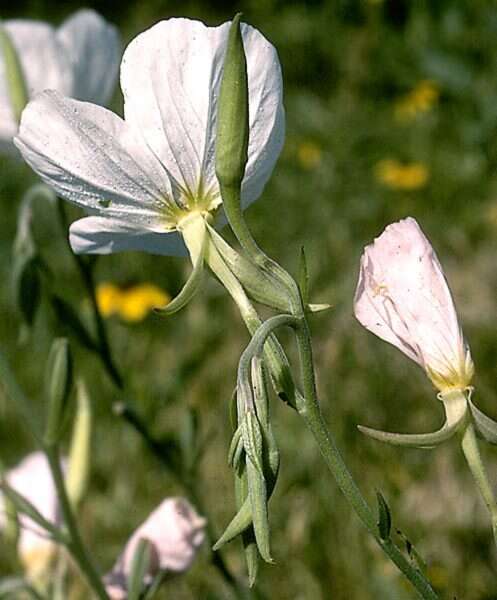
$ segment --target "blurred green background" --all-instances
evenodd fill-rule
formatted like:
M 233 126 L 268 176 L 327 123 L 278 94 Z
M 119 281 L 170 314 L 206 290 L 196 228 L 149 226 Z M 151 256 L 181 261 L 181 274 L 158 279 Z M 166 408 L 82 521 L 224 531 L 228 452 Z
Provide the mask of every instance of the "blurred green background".
M 301 245 L 307 250 L 312 281 L 312 300 L 333 303 L 333 309 L 311 319 L 323 412 L 365 494 L 373 503 L 375 490 L 380 489 L 391 505 L 395 527 L 410 539 L 428 565 L 428 574 L 442 597 L 469 600 L 497 599 L 496 555 L 486 515 L 455 440 L 434 451 L 394 449 L 366 439 L 355 430 L 358 423 L 393 431 L 424 432 L 439 427 L 443 412 L 425 375 L 398 351 L 363 330 L 351 315 L 360 251 L 391 221 L 414 215 L 436 248 L 449 280 L 476 365 L 476 403 L 496 418 L 497 332 L 497 2 L 479 0 L 401 1 L 375 0 L 255 0 L 242 2 L 145 0 L 119 3 L 103 0 L 90 5 L 119 27 L 126 42 L 160 19 L 184 15 L 216 26 L 242 9 L 246 21 L 259 28 L 278 49 L 284 73 L 287 132 L 285 148 L 263 197 L 246 213 L 249 224 L 265 250 L 295 274 Z M 198 412 L 203 449 L 197 485 L 213 528 L 219 533 L 233 514 L 232 474 L 225 461 L 231 435 L 227 406 L 235 381 L 237 358 L 249 340 L 239 317 L 222 288 L 213 279 L 184 311 L 165 321 L 153 315 L 133 325 L 114 317 L 106 322 L 116 360 L 126 377 L 126 394 L 159 439 L 178 434 L 189 408 Z M 263 566 L 254 598 L 305 600 L 404 600 L 415 595 L 365 534 L 329 476 L 310 437 L 292 411 L 274 401 L 273 419 L 282 454 L 281 475 L 270 507 L 275 566 Z M 102 570 L 110 567 L 128 535 L 165 496 L 185 493 L 149 452 L 135 432 L 113 414 L 112 404 L 122 399 L 97 360 L 75 342 L 76 369 L 89 383 L 97 415 L 91 488 L 81 514 L 85 535 Z M 44 360 L 54 335 L 62 333 L 46 300 L 29 337 L 20 336 L 21 320 L 12 296 L 11 251 L 21 195 L 37 179 L 25 165 L 0 157 L 0 303 L 0 337 L 26 390 L 39 409 Z M 97 280 L 123 284 L 151 282 L 173 294 L 179 290 L 189 268 L 186 261 L 126 253 L 98 260 Z M 56 275 L 54 289 L 87 316 L 88 304 L 52 209 L 38 210 L 35 226 L 45 258 Z M 231 592 L 211 565 L 205 548 L 189 574 L 165 584 L 165 599 L 231 599 Z M 11 403 L 0 394 L 0 444 L 2 461 L 11 466 L 33 448 Z M 82 5 L 77 1 L 21 0 L 2 7 L 2 18 L 40 18 L 57 24 Z M 241 549 L 236 541 L 222 552 L 231 569 L 242 577 L 244 567 Z M 497 450 L 484 446 L 483 454 L 493 484 L 497 481 Z M 0 547 L 1 573 L 9 573 L 13 563 Z M 121 111 L 121 97 L 117 90 L 113 108 Z

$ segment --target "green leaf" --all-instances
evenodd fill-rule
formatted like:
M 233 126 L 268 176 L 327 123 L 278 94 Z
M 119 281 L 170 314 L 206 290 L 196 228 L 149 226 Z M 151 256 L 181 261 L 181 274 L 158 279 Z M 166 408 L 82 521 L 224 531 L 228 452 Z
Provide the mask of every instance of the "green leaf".
M 258 550 L 262 558 L 268 563 L 272 564 L 274 561 L 271 555 L 270 546 L 270 537 L 268 507 L 268 500 L 266 482 L 264 477 L 250 460 L 247 464 L 247 475 L 249 496 L 251 508 L 254 533 Z
M 390 537 L 391 525 L 391 514 L 388 505 L 381 492 L 377 491 L 376 493 L 378 508 L 378 529 L 381 540 L 386 540 Z
M 214 545 L 212 550 L 216 551 L 242 533 L 252 524 L 252 512 L 250 500 L 247 497 L 241 507 L 228 525 L 223 533 Z
M 306 256 L 304 246 L 301 247 L 299 265 L 298 282 L 301 295 L 304 306 L 307 305 L 309 297 L 309 277 Z

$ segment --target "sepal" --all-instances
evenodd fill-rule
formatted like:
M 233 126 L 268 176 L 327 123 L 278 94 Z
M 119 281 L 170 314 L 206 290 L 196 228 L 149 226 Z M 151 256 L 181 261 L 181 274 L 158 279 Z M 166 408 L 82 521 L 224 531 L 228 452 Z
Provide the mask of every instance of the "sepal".
M 449 439 L 467 424 L 468 416 L 468 406 L 467 399 L 463 391 L 459 390 L 454 390 L 441 394 L 437 397 L 443 402 L 446 415 L 446 419 L 442 427 L 435 432 L 419 434 L 408 434 L 392 433 L 361 426 L 357 426 L 360 432 L 374 439 L 397 446 L 412 447 L 427 449 L 433 448 L 441 444 Z
M 487 442 L 497 445 L 497 422 L 486 415 L 474 405 L 471 399 L 471 395 L 469 395 L 468 402 L 475 427 L 479 435 Z

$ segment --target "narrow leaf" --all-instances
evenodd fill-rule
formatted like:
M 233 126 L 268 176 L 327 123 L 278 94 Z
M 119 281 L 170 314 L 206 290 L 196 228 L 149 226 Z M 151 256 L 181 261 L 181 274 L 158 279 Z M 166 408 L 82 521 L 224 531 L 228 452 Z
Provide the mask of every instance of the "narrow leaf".
M 247 411 L 241 425 L 243 444 L 244 448 L 250 463 L 252 463 L 262 478 L 264 478 L 262 452 L 262 436 L 259 422 L 258 422 L 257 417 L 253 411 Z
M 477 408 L 470 398 L 468 398 L 471 412 L 478 433 L 488 442 L 492 444 L 497 444 L 497 423 Z
M 377 491 L 376 493 L 378 508 L 378 528 L 380 537 L 382 540 L 386 540 L 390 537 L 391 525 L 391 514 L 388 505 L 381 492 Z
M 304 306 L 308 304 L 309 294 L 309 277 L 307 263 L 306 255 L 305 250 L 303 245 L 301 248 L 299 264 L 298 282 L 301 295 Z
M 213 550 L 216 551 L 242 533 L 252 524 L 252 513 L 250 499 L 247 497 L 243 504 L 213 547 Z

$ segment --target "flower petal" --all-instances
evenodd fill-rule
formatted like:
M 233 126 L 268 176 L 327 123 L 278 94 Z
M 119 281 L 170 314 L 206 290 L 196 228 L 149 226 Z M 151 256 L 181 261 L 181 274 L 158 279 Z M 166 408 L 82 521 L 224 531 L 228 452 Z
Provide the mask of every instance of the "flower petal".
M 101 107 L 64 98 L 54 91 L 46 91 L 30 102 L 23 113 L 19 135 L 14 139 L 24 158 L 46 183 L 52 186 L 56 192 L 71 202 L 111 218 L 120 218 L 150 230 L 163 231 L 167 229 L 167 216 L 174 208 L 171 203 L 172 192 L 166 175 L 154 157 L 125 122 L 113 113 Z
M 366 248 L 361 261 L 361 271 L 355 298 L 355 315 L 363 325 L 378 336 L 396 346 L 423 367 L 438 388 L 468 385 L 473 373 L 473 364 L 459 324 L 453 300 L 441 266 L 431 245 L 414 219 L 408 218 L 388 226 L 379 238 L 371 245 Z
M 259 31 L 242 23 L 242 32 L 247 60 L 249 95 L 249 112 L 250 132 L 248 154 L 248 161 L 242 188 L 242 203 L 245 207 L 259 197 L 272 172 L 283 147 L 285 132 L 285 116 L 283 104 L 283 87 L 281 69 L 276 49 L 269 43 Z
M 121 84 L 125 101 L 125 119 L 139 128 L 151 149 L 179 184 L 195 195 L 198 191 L 210 116 L 212 81 L 217 79 L 221 61 L 219 56 L 220 46 L 225 38 L 226 27 L 208 28 L 200 22 L 186 19 L 170 19 L 157 24 L 134 39 L 124 53 L 121 70 Z
M 84 9 L 77 12 L 63 23 L 56 33 L 57 40 L 64 49 L 68 61 L 72 69 L 73 79 L 72 90 L 68 95 L 80 100 L 91 101 L 104 106 L 110 98 L 114 90 L 122 52 L 120 38 L 117 28 L 107 23 L 96 11 Z
M 125 100 L 125 119 L 139 128 L 149 146 L 175 180 L 192 195 L 209 192 L 219 204 L 219 190 L 215 172 L 215 144 L 217 100 L 229 27 L 229 22 L 213 29 L 200 22 L 183 19 L 171 19 L 159 23 L 136 38 L 125 51 L 121 71 L 121 84 Z M 245 205 L 258 198 L 272 170 L 282 148 L 284 135 L 284 112 L 282 104 L 282 85 L 280 65 L 274 47 L 254 28 L 243 24 L 242 31 L 247 57 L 249 88 L 249 117 L 250 121 L 249 156 L 241 198 Z
M 187 256 L 188 252 L 179 233 L 175 232 L 167 233 L 158 233 L 135 229 L 124 222 L 97 216 L 91 216 L 77 220 L 71 225 L 69 235 L 71 247 L 76 254 L 88 253 L 93 254 L 107 254 L 125 251 L 141 251 L 158 255 Z

